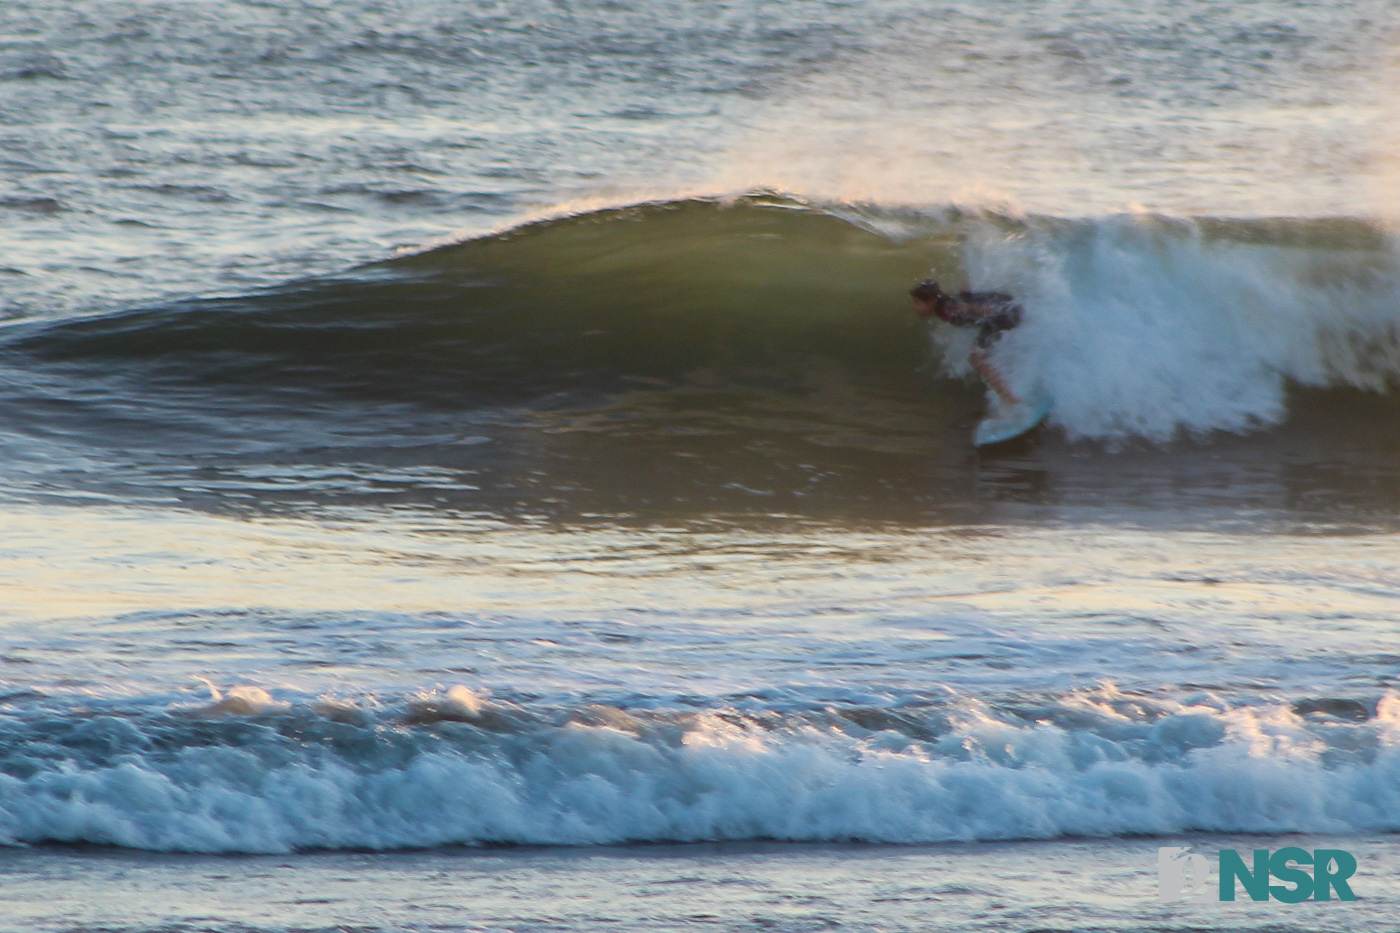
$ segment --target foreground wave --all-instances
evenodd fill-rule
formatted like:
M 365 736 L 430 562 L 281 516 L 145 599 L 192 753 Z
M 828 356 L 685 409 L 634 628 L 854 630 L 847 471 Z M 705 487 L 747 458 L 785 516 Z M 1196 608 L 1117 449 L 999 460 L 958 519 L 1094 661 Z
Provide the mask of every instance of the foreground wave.
M 1112 688 L 1008 705 L 965 698 L 938 705 L 832 708 L 802 713 L 727 709 L 633 710 L 597 706 L 555 711 L 494 704 L 462 687 L 388 705 L 278 701 L 257 688 L 237 688 L 206 706 L 155 713 L 33 713 L 0 721 L 0 839 L 8 843 L 86 842 L 154 850 L 263 853 L 310 849 L 382 849 L 460 844 L 566 844 L 759 839 L 904 843 L 1181 833 L 1186 831 L 1384 833 L 1400 828 L 1400 700 L 1301 700 L 1288 704 L 1232 705 L 1206 694 L 1177 701 L 1124 696 Z

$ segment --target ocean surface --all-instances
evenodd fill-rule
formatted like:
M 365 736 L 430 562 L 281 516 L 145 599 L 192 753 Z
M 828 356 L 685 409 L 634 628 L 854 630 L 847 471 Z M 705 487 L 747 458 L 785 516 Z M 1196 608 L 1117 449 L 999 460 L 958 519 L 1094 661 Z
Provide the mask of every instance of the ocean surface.
M 1400 9 L 1390 0 L 945 0 L 82 0 L 8 0 L 0 6 L 0 930 L 121 933 L 353 931 L 1400 931 L 1400 96 Z M 1158 847 L 1344 849 L 1357 857 L 1356 902 L 1159 904 Z M 1014 445 L 978 452 L 969 441 L 988 400 L 966 363 L 972 335 L 919 323 L 905 293 L 920 278 L 1015 294 L 1026 320 L 992 351 L 1010 381 L 1055 399 L 1047 426 Z

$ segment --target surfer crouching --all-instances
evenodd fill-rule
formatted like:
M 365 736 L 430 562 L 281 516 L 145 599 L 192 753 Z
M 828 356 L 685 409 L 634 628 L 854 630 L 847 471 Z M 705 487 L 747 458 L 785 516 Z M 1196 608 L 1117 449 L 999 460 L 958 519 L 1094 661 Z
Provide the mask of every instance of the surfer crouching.
M 1021 321 L 1023 312 L 1012 296 L 1003 293 L 961 291 L 956 296 L 945 293 L 934 279 L 925 279 L 909 291 L 916 311 L 924 321 L 934 317 L 956 326 L 977 327 L 979 331 L 969 362 L 1008 406 L 1020 405 L 1020 401 L 986 357 L 987 352 L 1003 333 L 1016 327 Z

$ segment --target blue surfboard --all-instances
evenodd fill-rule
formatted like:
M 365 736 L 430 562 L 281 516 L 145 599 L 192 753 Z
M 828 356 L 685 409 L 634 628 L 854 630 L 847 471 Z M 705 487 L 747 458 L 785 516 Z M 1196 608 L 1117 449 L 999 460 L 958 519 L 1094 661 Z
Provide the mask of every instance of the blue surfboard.
M 993 403 L 993 409 L 978 425 L 974 434 L 974 445 L 980 447 L 990 446 L 1012 440 L 1035 428 L 1046 418 L 1054 404 L 1048 395 L 1040 394 L 1016 406 L 1003 407 L 999 401 Z

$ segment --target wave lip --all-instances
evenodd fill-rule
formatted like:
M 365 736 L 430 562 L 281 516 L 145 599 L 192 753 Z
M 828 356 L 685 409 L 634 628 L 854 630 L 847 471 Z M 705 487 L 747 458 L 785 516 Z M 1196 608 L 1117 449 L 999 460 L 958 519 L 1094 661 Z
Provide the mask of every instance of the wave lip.
M 229 694 L 264 704 L 255 716 L 220 699 L 205 707 L 142 720 L 115 716 L 6 724 L 4 771 L 0 778 L 0 838 L 11 844 L 64 841 L 172 851 L 249 852 L 503 844 L 584 845 L 668 841 L 771 840 L 905 843 L 1218 832 L 1384 832 L 1400 826 L 1400 699 L 1387 695 L 1371 706 L 1339 701 L 1233 707 L 1204 696 L 1185 703 L 1126 697 L 1109 688 L 1014 712 L 963 699 L 941 707 L 831 710 L 806 714 L 741 715 L 735 711 L 631 711 L 602 707 L 536 712 L 493 702 L 465 689 L 350 715 L 343 704 L 284 707 L 253 691 Z

